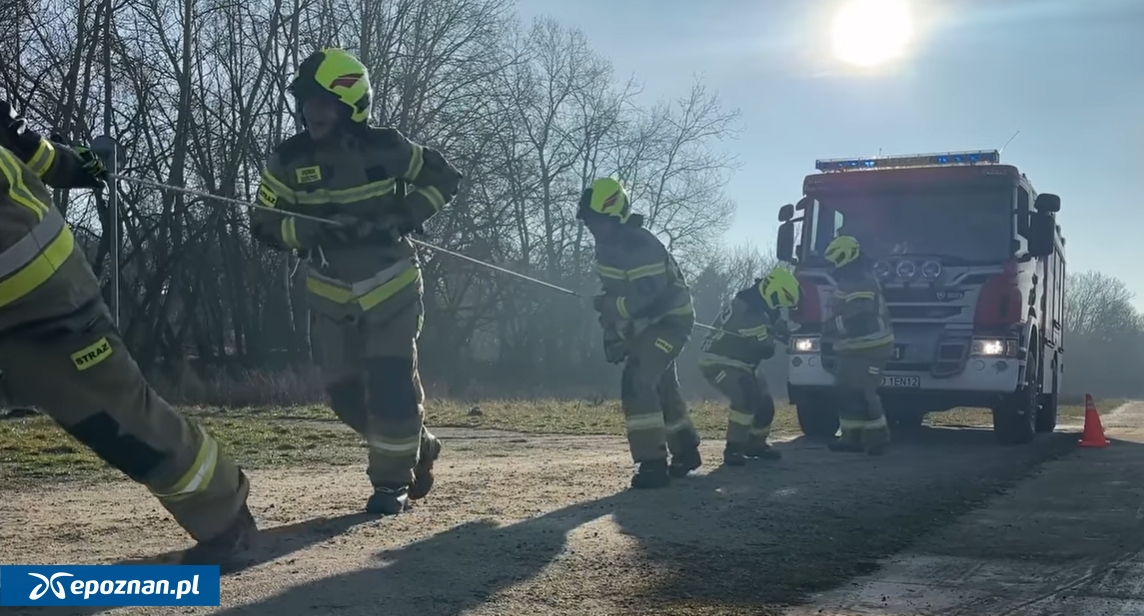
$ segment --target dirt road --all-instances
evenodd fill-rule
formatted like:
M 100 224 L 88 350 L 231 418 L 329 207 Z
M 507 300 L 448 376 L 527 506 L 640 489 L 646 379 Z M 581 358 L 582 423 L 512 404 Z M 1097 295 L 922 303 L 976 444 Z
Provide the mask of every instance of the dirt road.
M 933 537 L 963 514 L 1022 480 L 1043 462 L 1073 449 L 1076 435 L 1052 434 L 1027 447 L 998 448 L 987 429 L 923 429 L 911 437 L 899 436 L 896 450 L 884 458 L 828 453 L 822 446 L 799 440 L 778 444 L 786 456 L 780 463 L 759 463 L 731 471 L 717 469 L 722 443 L 713 441 L 703 445 L 707 462 L 701 474 L 654 493 L 625 491 L 631 468 L 624 441 L 615 438 L 544 437 L 440 430 L 448 446 L 441 461 L 437 489 L 409 515 L 380 521 L 358 513 L 368 492 L 363 468 L 339 467 L 253 472 L 252 510 L 266 531 L 260 553 L 239 572 L 224 577 L 221 608 L 5 609 L 6 613 L 47 614 L 337 614 L 502 615 L 515 614 L 780 614 L 788 604 L 876 570 L 879 561 L 922 539 Z M 178 529 L 139 487 L 124 482 L 84 488 L 53 486 L 6 495 L 0 503 L 0 563 L 96 563 L 148 557 L 188 545 Z M 1012 550 L 1053 550 L 1062 543 L 1030 521 L 1014 528 Z M 1125 454 L 1128 445 L 1090 455 Z M 950 549 L 957 542 L 951 537 L 933 540 Z M 1060 553 L 1066 560 L 1080 548 L 1073 546 Z
M 1114 445 L 1104 449 L 1082 449 L 1067 457 L 1046 463 L 1036 476 L 937 534 L 924 538 L 905 553 L 887 560 L 885 568 L 840 590 L 824 593 L 810 604 L 788 611 L 789 616 L 855 616 L 871 614 L 966 616 L 982 615 L 1041 616 L 1060 614 L 1083 616 L 1144 614 L 1144 403 L 1130 403 L 1107 415 L 1103 422 Z

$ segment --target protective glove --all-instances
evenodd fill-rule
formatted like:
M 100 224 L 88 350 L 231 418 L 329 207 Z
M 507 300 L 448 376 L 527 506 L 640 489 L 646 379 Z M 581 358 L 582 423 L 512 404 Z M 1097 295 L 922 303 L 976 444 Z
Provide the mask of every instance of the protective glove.
M 784 343 L 788 343 L 791 335 L 790 324 L 784 319 L 778 319 L 770 328 L 772 336 Z
M 604 307 L 607 300 L 607 294 L 601 294 L 593 297 L 593 306 L 594 310 L 600 313 L 604 313 Z
M 82 167 L 90 179 L 90 182 L 76 182 L 77 187 L 89 187 L 93 188 L 102 187 L 107 178 L 107 171 L 101 159 L 91 150 L 86 146 L 78 145 L 73 147 L 82 162 Z
M 27 128 L 25 119 L 16 112 L 7 101 L 0 99 L 0 132 L 4 133 L 0 138 L 0 143 L 8 145 L 26 162 L 36 151 L 40 145 L 41 137 L 38 133 Z
M 627 352 L 625 341 L 621 335 L 613 328 L 609 328 L 605 330 L 603 344 L 606 361 L 609 363 L 616 364 L 623 362 L 626 358 Z

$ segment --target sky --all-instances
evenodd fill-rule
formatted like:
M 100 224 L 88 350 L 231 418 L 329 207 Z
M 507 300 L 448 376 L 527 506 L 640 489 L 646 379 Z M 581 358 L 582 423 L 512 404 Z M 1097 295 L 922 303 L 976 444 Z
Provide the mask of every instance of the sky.
M 1001 148 L 1018 130 L 1018 136 L 1002 151 L 1001 160 L 1024 171 L 1037 191 L 1059 194 L 1063 203 L 1058 219 L 1067 242 L 1065 251 L 1070 273 L 1094 269 L 1123 280 L 1136 295 L 1136 307 L 1144 305 L 1144 0 L 910 0 L 914 36 L 903 57 L 875 70 L 858 70 L 835 59 L 830 39 L 832 17 L 846 0 L 518 0 L 518 10 L 526 22 L 543 14 L 584 32 L 595 49 L 611 60 L 619 78 L 634 76 L 646 86 L 643 96 L 652 99 L 686 95 L 697 75 L 730 107 L 741 110 L 740 137 L 721 146 L 742 163 L 726 188 L 739 207 L 726 241 L 773 248 L 779 206 L 798 201 L 803 177 L 813 172 L 815 159 Z

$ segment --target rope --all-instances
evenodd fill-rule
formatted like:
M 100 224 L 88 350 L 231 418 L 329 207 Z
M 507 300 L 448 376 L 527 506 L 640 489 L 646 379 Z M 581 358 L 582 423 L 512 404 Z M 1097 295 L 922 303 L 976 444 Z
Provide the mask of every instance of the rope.
M 115 173 L 108 173 L 109 176 L 117 180 L 163 190 L 169 190 L 209 200 L 263 210 L 281 215 L 337 226 L 344 226 L 340 222 L 324 218 L 264 206 L 250 201 L 220 196 L 205 192 Z M 569 295 L 582 299 L 592 299 L 589 297 L 566 288 L 505 268 L 426 242 L 410 237 L 410 241 L 425 248 L 461 259 L 477 265 L 509 275 Z M 705 329 L 741 337 L 738 333 L 723 330 L 696 321 L 695 326 Z

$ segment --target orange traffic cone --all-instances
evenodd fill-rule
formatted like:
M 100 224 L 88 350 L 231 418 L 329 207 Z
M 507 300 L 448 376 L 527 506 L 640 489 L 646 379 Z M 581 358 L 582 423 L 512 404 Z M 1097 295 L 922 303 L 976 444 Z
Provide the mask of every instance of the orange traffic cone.
M 1101 448 L 1109 446 L 1111 442 L 1106 439 L 1101 421 L 1097 410 L 1090 394 L 1086 394 L 1085 399 L 1086 404 L 1084 429 L 1082 437 L 1078 444 L 1083 447 L 1096 447 Z

